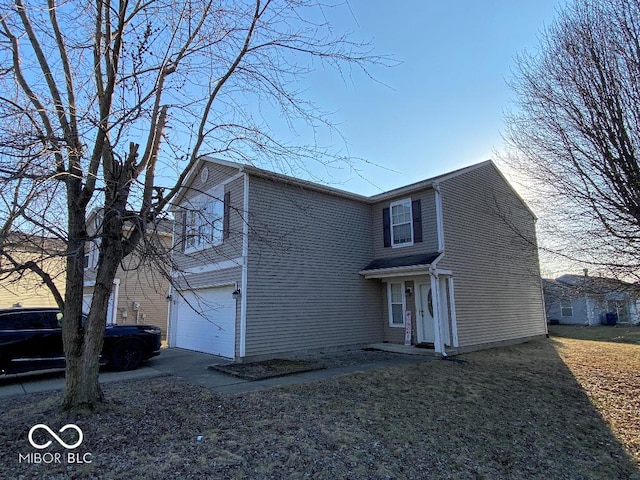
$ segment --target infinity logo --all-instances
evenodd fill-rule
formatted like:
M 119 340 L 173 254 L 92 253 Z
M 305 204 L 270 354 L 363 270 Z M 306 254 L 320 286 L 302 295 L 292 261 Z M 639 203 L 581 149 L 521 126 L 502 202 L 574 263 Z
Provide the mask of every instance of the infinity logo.
M 28 440 L 33 447 L 37 449 L 44 449 L 51 445 L 52 441 L 50 440 L 41 445 L 36 443 L 33 439 L 33 433 L 39 429 L 44 429 L 62 446 L 67 449 L 75 449 L 83 442 L 83 433 L 81 429 L 74 424 L 68 424 L 62 427 L 59 431 L 59 434 L 69 429 L 74 429 L 78 435 L 78 439 L 76 443 L 72 444 L 67 444 L 53 431 L 45 424 L 36 424 L 30 430 L 28 436 Z

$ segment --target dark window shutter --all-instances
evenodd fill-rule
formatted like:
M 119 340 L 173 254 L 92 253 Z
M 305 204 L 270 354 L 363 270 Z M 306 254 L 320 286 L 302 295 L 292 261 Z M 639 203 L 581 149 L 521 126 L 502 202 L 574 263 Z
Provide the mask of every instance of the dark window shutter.
M 181 212 L 182 219 L 182 223 L 181 228 L 182 226 L 181 239 L 182 237 L 181 244 L 181 248 L 182 252 L 184 252 L 186 248 L 187 238 L 186 239 L 187 233 L 187 211 L 186 209 Z
M 224 202 L 223 225 L 223 239 L 228 239 L 230 234 L 230 192 L 226 192 L 224 196 Z
M 388 208 L 383 208 L 383 220 L 384 242 L 384 247 L 391 247 L 391 227 L 390 208 L 386 207 Z
M 423 242 L 422 220 L 421 205 L 421 200 L 414 200 L 412 203 L 413 229 L 414 235 L 413 243 Z

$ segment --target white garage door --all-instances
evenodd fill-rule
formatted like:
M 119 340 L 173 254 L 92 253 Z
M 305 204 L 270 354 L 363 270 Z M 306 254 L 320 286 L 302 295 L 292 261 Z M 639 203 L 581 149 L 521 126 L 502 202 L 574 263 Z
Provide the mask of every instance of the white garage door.
M 182 348 L 233 358 L 235 354 L 235 300 L 232 296 L 233 287 L 218 287 L 184 292 L 179 299 L 176 323 L 176 346 Z

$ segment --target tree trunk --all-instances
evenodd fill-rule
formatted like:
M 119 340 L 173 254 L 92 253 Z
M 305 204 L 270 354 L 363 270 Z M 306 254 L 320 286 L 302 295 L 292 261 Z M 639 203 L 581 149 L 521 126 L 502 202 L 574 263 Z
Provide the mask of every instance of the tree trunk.
M 63 406 L 64 410 L 71 410 L 84 408 L 93 409 L 104 400 L 104 397 L 98 381 L 99 365 L 99 356 L 88 353 L 95 349 L 95 345 L 85 341 L 85 346 L 79 355 L 67 355 L 66 371 L 65 396 Z
M 84 283 L 84 253 L 86 233 L 85 228 L 85 209 L 69 203 L 68 213 L 69 236 L 67 250 L 67 272 L 65 298 L 65 304 L 61 308 L 63 312 L 63 343 L 66 357 L 65 386 L 65 395 L 62 408 L 69 410 L 83 406 L 92 407 L 103 399 L 97 380 L 98 359 L 96 355 L 94 360 L 87 352 L 96 348 L 91 342 L 87 342 L 83 333 L 82 316 L 83 291 Z
M 104 399 L 98 380 L 100 364 L 100 355 L 102 351 L 108 306 L 116 273 L 124 254 L 121 238 L 123 223 L 120 217 L 112 212 L 105 212 L 102 228 L 99 260 L 97 268 L 97 273 L 91 305 L 85 325 L 80 328 L 80 338 L 77 350 L 72 350 L 73 355 L 67 355 L 67 370 L 66 393 L 64 409 L 85 408 L 92 409 Z M 80 306 L 82 306 L 82 295 L 80 295 Z

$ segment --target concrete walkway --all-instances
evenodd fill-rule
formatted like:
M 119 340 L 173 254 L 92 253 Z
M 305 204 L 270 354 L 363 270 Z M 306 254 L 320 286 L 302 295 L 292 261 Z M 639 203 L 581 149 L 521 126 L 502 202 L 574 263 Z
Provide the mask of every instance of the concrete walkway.
M 119 381 L 148 378 L 166 375 L 176 376 L 219 393 L 234 394 L 281 386 L 312 382 L 338 375 L 387 367 L 395 365 L 428 361 L 426 357 L 398 354 L 380 361 L 365 362 L 263 380 L 251 381 L 231 376 L 208 368 L 211 364 L 230 363 L 226 359 L 212 355 L 176 348 L 167 348 L 157 357 L 152 358 L 139 369 L 127 372 L 112 372 L 105 370 L 100 373 L 100 382 L 104 384 Z M 0 376 L 0 398 L 34 393 L 63 390 L 64 386 L 64 376 L 62 371 L 48 371 L 41 373 L 20 374 Z

